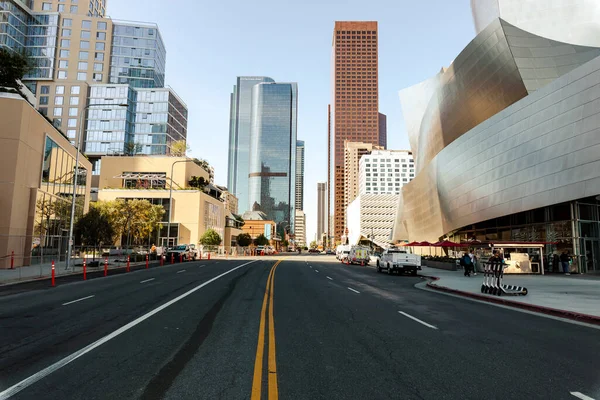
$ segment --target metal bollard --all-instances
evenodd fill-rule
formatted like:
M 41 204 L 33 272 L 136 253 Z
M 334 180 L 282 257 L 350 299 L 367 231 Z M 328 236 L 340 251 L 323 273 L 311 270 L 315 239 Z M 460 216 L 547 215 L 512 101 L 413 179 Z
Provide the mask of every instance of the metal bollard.
M 104 269 L 104 274 L 105 278 L 107 276 L 108 268 L 108 257 L 105 258 Z
M 10 269 L 14 269 L 14 251 L 15 250 L 11 251 L 11 258 Z
M 208 252 L 208 258 L 206 259 L 210 260 L 211 258 L 210 252 Z
M 84 257 L 83 262 L 83 280 L 86 280 L 86 260 Z
M 51 284 L 53 288 L 55 285 L 55 263 L 53 259 L 52 263 L 51 276 Z
M 160 256 L 160 266 L 163 266 L 164 264 L 164 257 L 165 257 L 162 253 Z
M 129 257 L 128 255 L 127 260 L 126 272 L 130 272 L 130 255 Z
M 183 261 L 183 255 L 181 252 L 179 258 L 180 258 L 179 262 L 182 263 Z
M 171 257 L 171 264 L 174 264 L 174 255 L 172 252 Z
M 150 268 L 149 267 L 149 257 L 150 256 L 146 255 L 146 269 Z

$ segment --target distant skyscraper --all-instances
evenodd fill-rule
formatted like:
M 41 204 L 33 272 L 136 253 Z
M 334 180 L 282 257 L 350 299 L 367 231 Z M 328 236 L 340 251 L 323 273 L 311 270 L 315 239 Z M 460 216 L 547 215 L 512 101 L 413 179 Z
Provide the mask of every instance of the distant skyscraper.
M 318 182 L 317 185 L 317 240 L 321 240 L 323 233 L 327 233 L 328 218 L 327 213 L 327 201 L 328 197 L 327 188 L 327 182 Z
M 248 204 L 252 209 L 264 212 L 268 218 L 278 223 L 278 231 L 281 235 L 286 225 L 280 223 L 287 222 L 290 226 L 290 232 L 294 232 L 296 172 L 297 83 L 259 83 L 252 88 L 251 125 L 250 134 L 248 184 L 249 191 Z M 238 174 L 243 169 L 238 165 Z
M 305 213 L 301 210 L 295 210 L 295 239 L 297 245 L 302 247 L 306 246 L 306 217 Z
M 295 196 L 295 206 L 297 210 L 303 210 L 304 186 L 304 174 L 305 146 L 305 142 L 297 139 L 296 152 L 296 176 L 295 185 L 296 189 Z
M 240 215 L 250 210 L 248 186 L 249 172 L 249 160 L 251 121 L 252 98 L 252 88 L 256 85 L 263 82 L 274 82 L 274 80 L 268 77 L 246 77 L 237 77 L 237 82 L 230 97 L 230 118 L 229 141 L 228 180 L 228 190 L 236 196 L 239 201 L 238 206 Z
M 344 201 L 343 206 L 345 210 L 351 202 L 359 195 L 359 163 L 364 156 L 370 154 L 374 150 L 382 149 L 382 147 L 369 143 L 355 142 L 347 142 L 345 143 L 344 154 Z M 346 226 L 346 219 L 344 215 L 344 226 Z
M 387 118 L 385 114 L 379 113 L 379 146 L 386 150 L 387 147 Z
M 344 141 L 350 141 L 370 143 L 378 145 L 384 141 L 381 135 L 378 107 L 378 31 L 377 22 L 341 22 L 337 21 L 334 28 L 332 55 L 332 99 L 331 116 L 332 120 L 331 145 L 333 168 L 332 175 L 328 178 L 333 180 L 335 225 L 334 230 L 335 240 L 340 240 L 344 230 L 345 211 L 344 198 Z

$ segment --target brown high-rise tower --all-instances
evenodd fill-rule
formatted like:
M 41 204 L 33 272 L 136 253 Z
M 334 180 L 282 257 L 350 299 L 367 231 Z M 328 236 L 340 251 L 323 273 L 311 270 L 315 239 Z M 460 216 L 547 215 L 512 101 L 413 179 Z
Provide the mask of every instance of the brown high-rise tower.
M 339 241 L 345 230 L 345 214 L 347 205 L 344 200 L 344 141 L 380 144 L 386 133 L 380 131 L 378 105 L 378 29 L 376 21 L 354 22 L 335 22 L 332 50 L 332 103 L 331 112 L 332 124 L 330 156 L 333 162 L 333 175 L 328 178 L 333 179 L 334 223 L 335 240 Z

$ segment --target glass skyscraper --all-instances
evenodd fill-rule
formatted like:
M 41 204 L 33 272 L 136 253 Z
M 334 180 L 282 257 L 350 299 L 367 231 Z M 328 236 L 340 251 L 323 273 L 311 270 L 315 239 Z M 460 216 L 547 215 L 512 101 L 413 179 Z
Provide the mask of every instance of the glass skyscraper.
M 128 84 L 136 88 L 155 88 L 164 87 L 166 54 L 166 50 L 157 25 L 135 22 L 128 22 L 113 20 L 110 73 L 109 82 L 116 84 Z
M 295 194 L 295 206 L 296 210 L 303 210 L 304 180 L 305 146 L 305 142 L 301 140 L 297 140 L 296 151 L 296 163 Z
M 265 213 L 268 218 L 278 223 L 278 233 L 282 234 L 285 227 L 284 221 L 290 224 L 290 232 L 294 232 L 295 202 L 297 127 L 297 83 L 259 83 L 252 88 L 251 126 L 250 139 L 250 152 L 248 181 L 249 189 L 249 206 L 254 210 L 259 210 Z
M 250 210 L 248 193 L 249 154 L 250 144 L 250 135 L 252 100 L 252 90 L 255 85 L 264 82 L 274 82 L 273 78 L 265 77 L 239 77 L 231 95 L 230 114 L 229 160 L 228 163 L 228 189 L 232 193 L 239 199 L 238 208 L 239 213 L 242 214 L 246 211 Z

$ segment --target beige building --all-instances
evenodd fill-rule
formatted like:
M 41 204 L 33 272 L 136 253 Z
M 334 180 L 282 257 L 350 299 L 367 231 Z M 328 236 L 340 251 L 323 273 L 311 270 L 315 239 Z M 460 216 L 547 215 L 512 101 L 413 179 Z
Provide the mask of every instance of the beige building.
M 198 244 L 199 240 L 207 229 L 215 229 L 223 239 L 222 246 L 229 252 L 232 245 L 236 243 L 236 237 L 241 231 L 237 228 L 231 213 L 226 207 L 222 191 L 211 183 L 203 189 L 190 186 L 190 181 L 194 175 L 209 180 L 209 173 L 188 158 L 182 157 L 154 156 L 104 156 L 102 160 L 102 168 L 99 181 L 98 201 L 106 201 L 120 199 L 145 199 L 154 204 L 163 205 L 166 211 L 161 230 L 154 239 L 158 245 L 167 246 L 167 238 L 170 237 L 170 245 L 184 243 Z M 167 234 L 170 189 L 172 185 L 171 234 Z
M 295 240 L 297 245 L 302 247 L 306 246 L 306 217 L 305 213 L 301 210 L 295 210 Z
M 362 156 L 370 153 L 374 150 L 383 149 L 382 147 L 369 143 L 345 141 L 344 146 L 344 199 L 343 206 L 344 214 L 343 218 L 344 222 L 344 226 L 347 226 L 346 222 L 346 210 L 349 205 L 359 194 L 359 163 Z
M 15 255 L 15 266 L 29 265 L 52 260 L 59 261 L 64 260 L 66 250 L 74 179 L 76 150 L 63 135 L 59 132 L 36 110 L 18 95 L 0 93 L 0 119 L 2 123 L 0 131 L 0 158 L 2 165 L 0 169 L 0 212 L 0 268 L 10 268 L 10 256 L 13 251 Z M 89 203 L 89 190 L 91 182 L 91 164 L 81 155 L 79 164 L 78 201 L 76 211 L 79 215 L 87 210 Z

